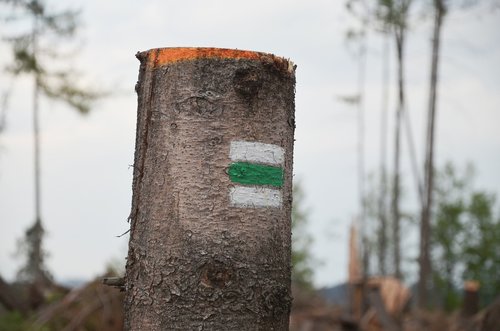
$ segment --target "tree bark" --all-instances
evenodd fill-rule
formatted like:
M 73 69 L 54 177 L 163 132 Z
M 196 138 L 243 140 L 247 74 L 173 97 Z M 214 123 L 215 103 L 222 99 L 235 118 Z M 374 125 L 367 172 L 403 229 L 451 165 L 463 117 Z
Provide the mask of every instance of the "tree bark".
M 267 54 L 235 50 L 204 48 L 168 48 L 150 50 L 136 55 L 141 62 L 138 85 L 138 112 L 129 251 L 126 270 L 125 330 L 288 330 L 289 311 L 291 302 L 290 281 L 292 181 L 292 155 L 293 151 L 295 67 L 290 61 Z

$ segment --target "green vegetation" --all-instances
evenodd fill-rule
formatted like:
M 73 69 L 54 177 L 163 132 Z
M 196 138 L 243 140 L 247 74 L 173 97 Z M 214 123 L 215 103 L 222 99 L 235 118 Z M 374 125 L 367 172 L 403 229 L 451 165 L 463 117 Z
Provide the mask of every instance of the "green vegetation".
M 23 317 L 19 312 L 15 311 L 13 312 L 5 313 L 0 316 L 0 331 L 26 331 L 28 330 L 28 326 Z
M 451 164 L 447 164 L 443 171 L 439 174 L 436 195 L 436 209 L 435 222 L 432 227 L 433 271 L 435 286 L 443 298 L 443 308 L 451 311 L 459 307 L 462 299 L 461 289 L 464 281 L 469 280 L 474 280 L 480 283 L 479 297 L 483 306 L 492 302 L 496 294 L 500 293 L 500 251 L 497 246 L 500 241 L 500 215 L 494 215 L 495 197 L 487 192 L 472 189 L 473 172 L 471 166 L 462 174 L 458 174 L 456 168 Z
M 71 59 L 70 52 L 67 48 L 68 42 L 73 40 L 80 24 L 79 19 L 79 12 L 75 10 L 54 10 L 44 0 L 35 0 L 31 1 L 21 0 L 6 1 L 0 0 L 0 2 L 10 13 L 6 20 L 7 24 L 4 30 L 8 33 L 10 25 L 18 32 L 20 27 L 25 27 L 19 32 L 4 36 L 4 40 L 10 44 L 12 52 L 12 63 L 6 68 L 7 72 L 15 76 L 27 75 L 33 77 L 35 81 L 35 99 L 40 93 L 49 98 L 62 101 L 83 114 L 89 113 L 92 103 L 100 94 L 89 89 L 80 87 L 76 83 L 80 78 L 77 72 L 73 69 L 69 60 Z

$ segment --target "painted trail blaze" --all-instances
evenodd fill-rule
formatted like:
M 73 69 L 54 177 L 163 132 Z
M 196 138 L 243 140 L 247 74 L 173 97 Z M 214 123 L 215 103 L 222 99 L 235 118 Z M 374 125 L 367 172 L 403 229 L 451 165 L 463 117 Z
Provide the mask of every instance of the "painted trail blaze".
M 230 197 L 232 205 L 236 207 L 251 208 L 258 208 L 267 207 L 280 208 L 282 204 L 282 196 L 280 190 L 272 189 L 264 187 L 255 187 L 235 186 L 230 189 Z
M 230 148 L 230 157 L 233 162 L 229 165 L 228 172 L 229 178 L 233 183 L 245 185 L 232 187 L 229 192 L 230 200 L 232 205 L 238 207 L 254 208 L 259 207 L 267 207 L 280 208 L 282 204 L 282 194 L 280 189 L 283 185 L 284 179 L 283 167 L 284 161 L 284 149 L 280 146 L 258 142 L 238 141 L 232 141 Z
M 228 173 L 232 182 L 250 185 L 267 185 L 277 187 L 281 187 L 283 184 L 283 169 L 279 167 L 264 165 L 241 162 L 232 163 L 229 168 Z

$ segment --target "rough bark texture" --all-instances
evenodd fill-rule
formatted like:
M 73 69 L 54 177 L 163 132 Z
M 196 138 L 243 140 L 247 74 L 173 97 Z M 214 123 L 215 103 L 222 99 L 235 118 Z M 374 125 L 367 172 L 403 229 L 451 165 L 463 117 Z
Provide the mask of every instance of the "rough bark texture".
M 171 48 L 150 50 L 137 55 L 141 63 L 139 81 L 136 87 L 138 95 L 138 114 L 131 217 L 131 233 L 126 271 L 125 330 L 288 330 L 289 311 L 291 302 L 290 289 L 291 223 L 295 69 L 292 62 L 263 53 L 218 49 Z M 283 184 L 278 189 L 282 197 L 279 207 L 244 207 L 231 204 L 230 189 L 244 184 L 231 182 L 228 170 L 233 163 L 230 157 L 231 142 L 242 141 L 276 145 L 284 149 Z

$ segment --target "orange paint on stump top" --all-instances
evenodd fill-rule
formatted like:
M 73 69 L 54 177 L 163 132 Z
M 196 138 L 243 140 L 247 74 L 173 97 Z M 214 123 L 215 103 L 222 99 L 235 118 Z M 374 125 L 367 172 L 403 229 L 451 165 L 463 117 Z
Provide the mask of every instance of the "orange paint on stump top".
M 149 67 L 155 68 L 178 62 L 209 58 L 214 59 L 247 59 L 273 63 L 279 67 L 284 69 L 291 73 L 294 71 L 294 66 L 292 62 L 286 59 L 270 54 L 258 52 L 234 49 L 214 48 L 159 48 L 155 49 L 152 49 L 145 52 L 139 53 L 139 58 L 145 58 Z

